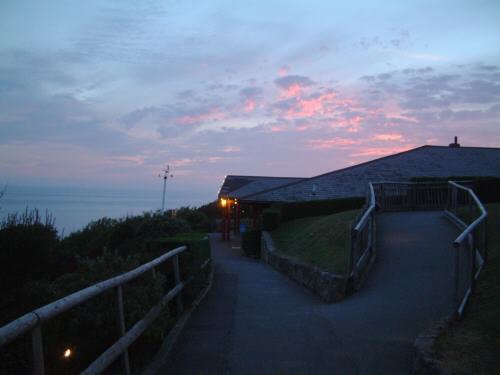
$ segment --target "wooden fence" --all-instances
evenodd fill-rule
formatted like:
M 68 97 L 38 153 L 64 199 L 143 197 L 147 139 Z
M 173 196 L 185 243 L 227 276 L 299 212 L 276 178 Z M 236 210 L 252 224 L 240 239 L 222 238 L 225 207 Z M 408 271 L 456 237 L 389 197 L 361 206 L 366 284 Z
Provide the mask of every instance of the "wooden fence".
M 41 325 L 54 317 L 107 291 L 115 289 L 117 305 L 116 317 L 119 327 L 119 339 L 84 370 L 81 374 L 100 374 L 119 357 L 121 357 L 123 366 L 123 374 L 130 375 L 128 348 L 153 322 L 159 315 L 165 305 L 175 297 L 179 312 L 183 309 L 181 292 L 192 278 L 184 281 L 180 280 L 179 254 L 188 250 L 186 246 L 181 246 L 166 253 L 161 256 L 130 271 L 98 283 L 69 295 L 24 315 L 8 324 L 0 328 L 0 347 L 10 342 L 25 333 L 31 330 L 32 352 L 34 371 L 34 375 L 44 375 L 45 371 L 42 332 Z M 156 305 L 149 310 L 143 318 L 134 324 L 132 328 L 125 332 L 125 323 L 122 286 L 149 271 L 155 272 L 155 268 L 172 258 L 175 286 L 164 295 Z M 202 265 L 200 269 L 204 268 L 211 262 L 210 257 Z

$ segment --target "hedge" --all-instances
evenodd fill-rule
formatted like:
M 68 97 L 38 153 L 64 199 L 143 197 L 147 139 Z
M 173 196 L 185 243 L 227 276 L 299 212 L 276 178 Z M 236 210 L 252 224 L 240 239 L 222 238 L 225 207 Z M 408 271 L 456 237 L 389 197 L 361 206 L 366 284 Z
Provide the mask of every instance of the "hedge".
M 427 182 L 452 181 L 473 181 L 474 185 L 473 189 L 482 203 L 489 203 L 500 202 L 500 178 L 496 177 L 467 176 L 450 176 L 448 177 L 416 177 L 411 179 L 412 182 Z
M 271 231 L 276 229 L 279 227 L 281 220 L 281 211 L 279 206 L 274 206 L 267 209 L 262 212 L 262 228 L 267 231 Z
M 242 234 L 241 240 L 242 248 L 244 252 L 247 256 L 260 257 L 261 249 L 261 230 L 248 230 Z
M 181 279 L 185 280 L 193 275 L 192 283 L 188 284 L 187 290 L 184 294 L 189 303 L 194 299 L 199 291 L 205 285 L 210 267 L 206 267 L 202 272 L 200 268 L 205 261 L 211 257 L 211 253 L 210 242 L 206 234 L 198 233 L 189 233 L 187 234 L 181 234 L 174 237 L 168 237 L 151 239 L 146 242 L 146 246 L 148 258 L 153 259 L 168 251 L 184 245 L 188 246 L 188 251 L 181 253 L 179 257 L 181 272 Z M 170 272 L 171 266 L 165 267 L 170 270 L 166 275 L 170 280 L 174 274 Z M 173 279 L 169 281 L 173 285 Z
M 365 197 L 354 197 L 352 198 L 346 198 L 330 200 L 320 200 L 297 202 L 287 203 L 279 205 L 280 209 L 280 218 L 282 222 L 285 222 L 301 218 L 314 216 L 327 215 L 350 210 L 362 208 L 365 203 Z

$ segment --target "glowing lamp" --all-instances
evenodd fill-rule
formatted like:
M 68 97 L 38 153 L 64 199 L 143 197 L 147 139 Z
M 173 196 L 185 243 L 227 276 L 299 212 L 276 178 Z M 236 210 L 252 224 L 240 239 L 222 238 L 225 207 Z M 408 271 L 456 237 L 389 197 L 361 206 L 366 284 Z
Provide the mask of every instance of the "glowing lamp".
M 71 357 L 72 353 L 71 348 L 70 350 L 69 348 L 65 350 L 63 356 L 64 358 L 68 358 Z
M 221 198 L 221 201 L 220 202 L 222 207 L 226 207 L 227 203 L 227 199 Z

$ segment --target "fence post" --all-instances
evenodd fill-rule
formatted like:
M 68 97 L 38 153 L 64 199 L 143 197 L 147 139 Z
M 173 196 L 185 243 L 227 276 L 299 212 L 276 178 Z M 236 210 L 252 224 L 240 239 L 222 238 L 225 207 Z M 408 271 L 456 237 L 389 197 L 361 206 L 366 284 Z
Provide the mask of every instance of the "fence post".
M 175 281 L 175 285 L 177 286 L 180 282 L 180 275 L 179 258 L 176 254 L 173 258 L 174 273 Z M 180 291 L 176 298 L 178 313 L 181 314 L 183 310 L 182 296 Z
M 451 198 L 452 199 L 451 206 L 452 211 L 456 216 L 457 202 L 457 190 L 456 186 L 452 185 L 451 186 L 452 191 Z
M 118 329 L 119 337 L 125 336 L 125 320 L 123 302 L 123 295 L 122 284 L 116 287 L 117 308 L 118 320 Z M 125 349 L 121 355 L 123 368 L 126 375 L 130 375 L 131 373 L 130 369 L 130 365 L 128 353 L 128 349 Z
M 483 236 L 485 237 L 483 239 L 484 243 L 484 263 L 485 265 L 488 261 L 488 224 L 487 226 L 488 221 L 488 217 L 487 216 L 482 224 L 482 225 L 484 229 L 483 232 L 484 232 Z
M 352 278 L 353 286 L 354 287 L 355 286 L 356 274 L 356 268 L 355 261 L 356 255 L 355 255 L 357 243 L 357 236 L 358 232 L 353 228 L 351 228 L 350 255 L 350 277 Z
M 37 326 L 31 331 L 32 337 L 32 344 L 33 366 L 33 371 L 34 375 L 45 375 L 44 355 L 43 350 L 43 342 L 42 338 L 41 325 L 37 323 Z
M 386 204 L 385 199 L 385 193 L 384 184 L 380 184 L 381 200 L 381 208 L 384 209 L 385 209 Z
M 469 246 L 471 250 L 471 278 L 470 285 L 471 293 L 474 291 L 475 287 L 475 283 L 476 263 L 476 256 L 475 258 L 476 252 L 475 240 L 476 236 L 474 234 L 474 230 L 469 236 L 468 240 Z
M 459 262 L 459 258 L 460 244 L 455 242 L 454 245 L 455 250 L 454 263 L 454 299 L 457 309 L 458 307 L 460 302 L 459 297 Z

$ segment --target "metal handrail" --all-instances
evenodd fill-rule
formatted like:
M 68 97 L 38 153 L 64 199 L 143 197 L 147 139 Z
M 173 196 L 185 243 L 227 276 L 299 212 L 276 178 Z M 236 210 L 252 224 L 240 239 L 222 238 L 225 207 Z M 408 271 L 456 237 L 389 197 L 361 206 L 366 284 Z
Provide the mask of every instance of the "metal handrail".
M 112 289 L 116 289 L 117 295 L 117 307 L 120 338 L 84 370 L 81 374 L 99 374 L 107 368 L 117 357 L 122 356 L 125 375 L 131 374 L 128 356 L 128 348 L 158 316 L 166 303 L 177 296 L 177 307 L 180 313 L 183 309 L 180 294 L 188 282 L 192 280 L 192 276 L 185 281 L 180 281 L 179 254 L 187 250 L 187 246 L 180 246 L 130 271 L 103 281 L 71 294 L 28 313 L 0 328 L 0 347 L 8 343 L 30 330 L 32 334 L 32 341 L 34 372 L 37 375 L 45 375 L 43 348 L 41 330 L 41 324 L 71 308 L 85 302 L 94 297 Z M 176 285 L 165 294 L 155 306 L 151 308 L 142 319 L 135 323 L 132 328 L 125 332 L 122 285 L 148 272 L 168 260 L 172 258 Z M 206 267 L 210 262 L 210 257 L 201 265 L 200 269 Z
M 373 185 L 370 181 L 369 186 L 369 205 L 360 219 L 354 228 L 354 230 L 359 232 L 366 224 L 366 220 L 367 221 L 369 216 L 373 210 L 374 210 L 376 205 Z
M 360 270 L 363 266 L 362 265 L 369 254 L 373 254 L 375 241 L 374 220 L 374 214 L 376 205 L 375 195 L 373 185 L 370 181 L 369 186 L 368 205 L 358 221 L 351 231 L 350 251 L 349 262 L 348 276 L 352 281 L 355 288 L 359 278 Z M 367 224 L 369 224 L 367 229 Z
M 449 181 L 448 183 L 453 186 L 457 188 L 468 192 L 471 196 L 478 207 L 481 213 L 479 217 L 470 224 L 467 227 L 454 241 L 454 246 L 456 247 L 465 240 L 470 233 L 480 224 L 485 220 L 488 215 L 483 205 L 476 195 L 473 190 L 457 183 L 453 181 Z

